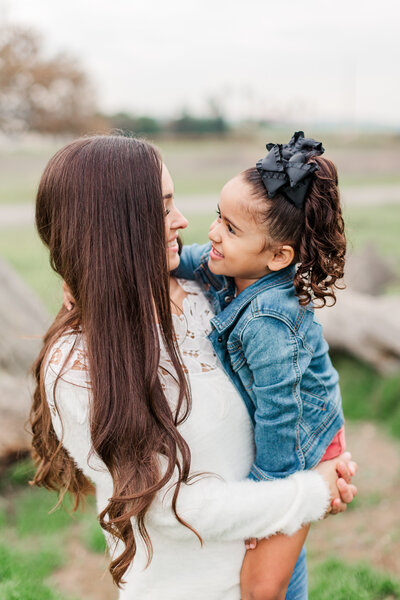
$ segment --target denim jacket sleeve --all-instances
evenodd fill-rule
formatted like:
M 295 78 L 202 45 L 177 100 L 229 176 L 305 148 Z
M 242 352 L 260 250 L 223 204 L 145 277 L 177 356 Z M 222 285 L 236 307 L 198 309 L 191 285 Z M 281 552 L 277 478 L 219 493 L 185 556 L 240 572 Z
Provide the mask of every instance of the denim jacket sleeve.
M 173 275 L 180 278 L 191 280 L 195 279 L 194 273 L 201 263 L 201 260 L 204 255 L 210 248 L 210 243 L 202 245 L 196 244 L 188 245 L 184 245 L 180 257 L 180 262 L 178 268 L 173 271 Z
M 255 434 L 256 456 L 249 477 L 256 480 L 282 478 L 305 467 L 299 444 L 299 422 L 301 415 L 300 382 L 301 376 L 298 364 L 298 342 L 290 327 L 279 318 L 263 315 L 251 317 L 242 333 L 242 342 L 245 358 L 252 375 L 251 383 L 255 406 Z

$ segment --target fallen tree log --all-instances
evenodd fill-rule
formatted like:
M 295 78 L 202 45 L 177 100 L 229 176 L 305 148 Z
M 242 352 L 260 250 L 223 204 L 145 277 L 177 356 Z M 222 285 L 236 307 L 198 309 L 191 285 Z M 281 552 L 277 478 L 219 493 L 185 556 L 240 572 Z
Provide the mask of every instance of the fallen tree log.
M 324 335 L 332 349 L 347 352 L 371 365 L 382 374 L 388 374 L 399 370 L 400 366 L 400 298 L 388 296 L 374 296 L 357 292 L 350 288 L 338 293 L 338 299 L 335 306 L 327 307 L 317 311 L 317 315 L 323 326 Z
M 332 349 L 346 352 L 369 364 L 379 372 L 383 374 L 393 373 L 400 368 L 400 297 L 384 295 L 387 286 L 398 281 L 398 276 L 393 266 L 387 258 L 382 257 L 375 246 L 369 242 L 362 250 L 350 254 L 347 260 L 345 279 L 346 289 L 337 293 L 337 304 L 316 311 L 323 326 L 325 337 Z
M 41 346 L 43 334 L 47 329 L 51 320 L 47 312 L 32 291 L 4 261 L 0 260 L 0 300 L 2 309 L 0 313 L 0 469 L 17 455 L 28 451 L 30 444 L 30 436 L 25 429 L 31 403 L 32 382 L 29 373 L 31 365 L 38 353 Z

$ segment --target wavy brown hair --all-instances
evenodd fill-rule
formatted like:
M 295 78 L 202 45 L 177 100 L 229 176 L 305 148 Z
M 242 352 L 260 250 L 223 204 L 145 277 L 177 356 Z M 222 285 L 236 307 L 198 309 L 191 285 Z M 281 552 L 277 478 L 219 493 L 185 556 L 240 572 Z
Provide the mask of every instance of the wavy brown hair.
M 49 250 L 51 267 L 67 282 L 77 303 L 70 313 L 63 306 L 44 339 L 44 345 L 34 366 L 36 384 L 31 415 L 34 456 L 38 464 L 33 484 L 74 494 L 76 508 L 83 496 L 91 490 L 91 485 L 58 440 L 54 431 L 44 389 L 45 367 L 51 348 L 67 330 L 82 331 L 86 341 L 91 388 L 90 427 L 93 449 L 107 466 L 113 481 L 113 495 L 99 517 L 102 528 L 124 544 L 123 552 L 112 560 L 109 571 L 119 587 L 124 574 L 136 554 L 136 540 L 130 519 L 135 517 L 139 534 L 146 544 L 149 562 L 152 556 L 152 547 L 145 521 L 146 514 L 157 492 L 170 481 L 174 471 L 179 474 L 173 497 L 173 509 L 179 522 L 193 529 L 177 515 L 176 502 L 181 483 L 189 481 L 190 449 L 176 427 L 186 418 L 190 407 L 190 395 L 174 338 L 170 305 L 161 181 L 162 162 L 156 148 L 143 141 L 115 136 L 96 136 L 76 140 L 64 147 L 49 162 L 41 178 L 36 201 L 36 224 L 40 237 Z M 160 354 L 159 331 L 174 368 L 174 374 L 180 389 L 177 409 L 173 413 L 164 394 L 158 374 Z M 162 454 L 167 467 L 161 471 L 158 458 Z
M 294 281 L 295 290 L 301 305 L 306 305 L 313 301 L 316 307 L 325 306 L 330 298 L 331 304 L 336 302 L 335 288 L 340 289 L 344 287 L 337 282 L 343 277 L 346 251 L 346 240 L 339 193 L 337 171 L 333 162 L 321 156 L 311 157 L 310 162 L 316 162 L 318 167 L 302 208 L 298 208 L 279 193 L 272 199 L 268 198 L 261 176 L 256 168 L 250 168 L 243 172 L 244 180 L 251 186 L 254 197 L 262 201 L 261 208 L 257 210 L 256 217 L 266 224 L 271 247 L 287 244 L 292 246 L 295 252 L 295 260 L 298 264 Z

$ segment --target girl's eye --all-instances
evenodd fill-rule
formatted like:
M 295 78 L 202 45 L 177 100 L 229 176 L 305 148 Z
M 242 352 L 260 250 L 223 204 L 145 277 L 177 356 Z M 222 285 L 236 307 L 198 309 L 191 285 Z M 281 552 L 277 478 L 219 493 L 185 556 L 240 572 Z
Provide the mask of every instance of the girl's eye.
M 235 231 L 234 231 L 229 223 L 227 223 L 227 228 L 230 233 L 235 234 Z
M 221 213 L 218 207 L 216 210 L 216 212 L 218 219 L 221 219 Z
M 171 210 L 167 208 L 165 210 L 165 216 L 168 216 L 170 214 Z

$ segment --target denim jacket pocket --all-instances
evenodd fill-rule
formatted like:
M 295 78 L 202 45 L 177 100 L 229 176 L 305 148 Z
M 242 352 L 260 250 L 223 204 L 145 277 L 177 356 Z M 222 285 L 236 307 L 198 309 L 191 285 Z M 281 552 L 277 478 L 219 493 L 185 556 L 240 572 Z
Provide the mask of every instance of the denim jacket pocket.
M 301 393 L 302 400 L 304 404 L 308 405 L 312 409 L 318 409 L 324 411 L 326 410 L 327 398 L 326 396 L 318 395 L 313 392 L 307 390 L 303 390 Z
M 326 386 L 317 373 L 307 370 L 302 379 L 301 390 L 301 395 L 303 402 L 325 411 L 329 396 Z

